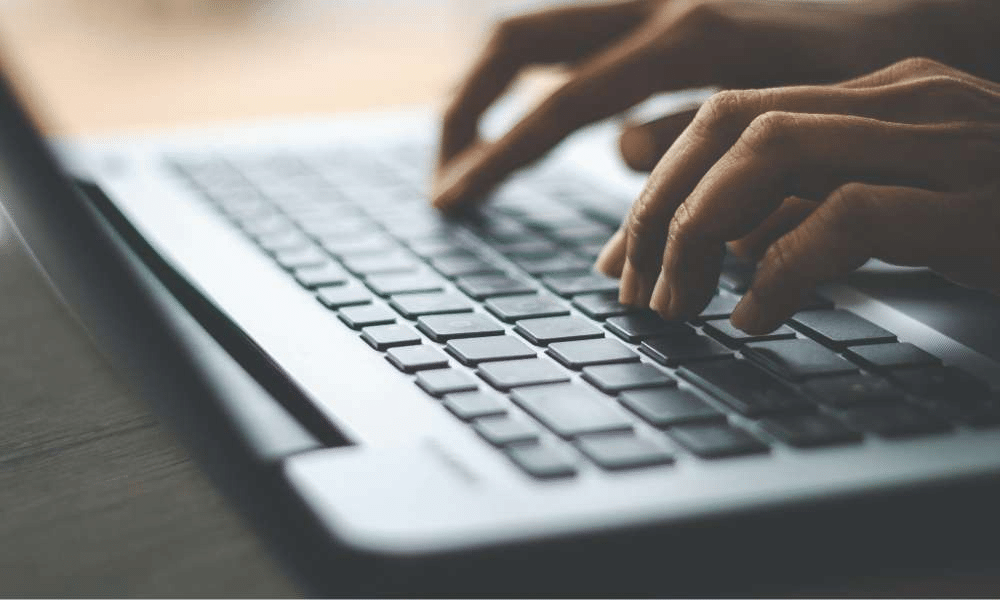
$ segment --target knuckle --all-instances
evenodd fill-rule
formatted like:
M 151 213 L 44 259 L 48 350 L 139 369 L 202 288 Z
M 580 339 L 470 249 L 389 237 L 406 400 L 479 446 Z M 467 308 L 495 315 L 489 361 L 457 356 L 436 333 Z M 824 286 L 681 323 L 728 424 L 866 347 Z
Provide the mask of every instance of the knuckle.
M 792 257 L 790 246 L 790 237 L 786 235 L 778 240 L 769 247 L 765 253 L 764 258 L 769 276 L 761 279 L 758 287 L 771 292 L 773 286 L 768 283 L 785 282 L 798 278 L 800 273 Z
M 898 62 L 893 66 L 897 71 L 904 75 L 912 75 L 942 73 L 950 70 L 948 67 L 937 61 L 926 57 L 909 57 Z
M 855 237 L 867 228 L 863 225 L 871 211 L 870 190 L 866 185 L 856 182 L 852 182 L 839 187 L 829 196 L 828 200 L 830 207 L 828 214 L 829 223 L 826 225 L 837 231 Z
M 755 117 L 748 126 L 741 137 L 741 142 L 755 151 L 774 149 L 787 149 L 788 145 L 795 142 L 796 132 L 803 123 L 803 116 L 793 113 L 774 111 L 770 111 Z
M 678 19 L 679 24 L 686 28 L 695 30 L 702 33 L 708 33 L 717 32 L 730 26 L 733 22 L 725 13 L 718 2 L 702 0 L 694 0 L 685 3 L 681 8 L 681 15 Z
M 668 243 L 674 244 L 682 246 L 686 245 L 693 239 L 697 237 L 696 229 L 697 229 L 693 214 L 687 203 L 682 203 L 676 209 L 668 227 L 667 236 Z
M 754 90 L 728 90 L 719 92 L 711 96 L 699 109 L 693 122 L 694 126 L 699 133 L 705 136 L 713 136 L 728 133 L 738 132 L 746 126 L 751 114 L 759 107 L 761 92 Z

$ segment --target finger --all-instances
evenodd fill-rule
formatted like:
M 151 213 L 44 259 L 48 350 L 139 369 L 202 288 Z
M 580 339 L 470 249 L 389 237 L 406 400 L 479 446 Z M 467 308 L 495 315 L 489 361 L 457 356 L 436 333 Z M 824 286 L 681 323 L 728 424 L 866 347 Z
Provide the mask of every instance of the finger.
M 646 123 L 627 123 L 619 139 L 619 148 L 624 161 L 631 169 L 642 172 L 649 172 L 692 121 L 697 113 L 697 108 L 662 117 Z
M 921 79 L 940 78 L 958 78 L 969 84 L 994 92 L 1000 92 L 1000 84 L 960 71 L 932 59 L 916 57 L 902 60 L 889 66 L 865 75 L 836 84 L 837 87 L 850 88 L 868 88 L 888 85 Z
M 648 2 L 630 0 L 607 4 L 580 6 L 552 9 L 507 20 L 497 25 L 483 52 L 461 85 L 445 113 L 439 160 L 443 164 L 472 143 L 477 138 L 477 124 L 482 114 L 509 86 L 521 69 L 530 64 L 548 64 L 576 61 L 600 48 L 639 24 L 648 12 Z
M 621 277 L 623 268 L 625 263 L 625 246 L 621 243 L 627 233 L 620 227 L 605 245 L 595 261 L 594 269 L 610 277 Z
M 1000 134 L 999 127 L 976 124 L 906 125 L 850 116 L 805 115 L 792 113 L 767 113 L 755 121 L 740 140 L 705 176 L 687 200 L 678 208 L 669 226 L 667 245 L 656 290 L 669 289 L 669 295 L 651 300 L 655 309 L 673 318 L 697 313 L 705 295 L 704 282 L 718 277 L 720 266 L 700 257 L 715 255 L 723 243 L 750 234 L 787 196 L 822 197 L 838 186 L 851 181 L 918 186 L 942 191 L 955 190 L 984 179 L 990 161 L 1000 160 L 1000 152 L 990 138 Z M 664 304 L 663 297 L 669 297 L 669 304 Z
M 667 225 L 680 204 L 693 193 L 695 187 L 712 167 L 721 161 L 756 119 L 770 111 L 835 115 L 852 115 L 902 123 L 916 123 L 948 121 L 968 121 L 970 113 L 988 121 L 999 116 L 995 94 L 958 79 L 929 78 L 906 81 L 875 88 L 843 88 L 835 86 L 804 86 L 764 90 L 730 91 L 717 94 L 704 104 L 691 124 L 655 167 L 646 187 L 628 214 L 627 258 L 635 267 L 639 280 L 656 277 L 659 272 L 668 231 Z M 648 303 L 651 299 L 639 297 L 640 303 Z
M 770 331 L 793 314 L 817 284 L 835 279 L 854 270 L 871 258 L 878 258 L 899 265 L 940 267 L 965 262 L 979 251 L 980 237 L 974 234 L 984 228 L 975 224 L 983 218 L 968 194 L 935 192 L 913 188 L 876 186 L 854 183 L 840 187 L 798 227 L 783 236 L 771 246 L 758 268 L 753 284 L 732 315 L 733 325 L 754 335 Z
M 816 202 L 794 197 L 785 199 L 775 211 L 765 218 L 763 222 L 747 235 L 728 244 L 730 251 L 737 256 L 745 260 L 756 263 L 773 243 L 786 233 L 796 227 L 815 210 L 818 205 Z

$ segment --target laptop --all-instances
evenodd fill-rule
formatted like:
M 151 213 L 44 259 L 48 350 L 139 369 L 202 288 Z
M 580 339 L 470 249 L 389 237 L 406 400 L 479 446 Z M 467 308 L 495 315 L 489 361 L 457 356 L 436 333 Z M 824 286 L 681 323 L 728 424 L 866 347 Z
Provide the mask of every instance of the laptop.
M 752 276 L 752 267 L 729 259 L 716 296 L 699 318 L 679 324 L 616 303 L 616 282 L 590 271 L 593 258 L 624 214 L 643 181 L 620 170 L 608 152 L 608 125 L 584 130 L 537 167 L 518 173 L 475 212 L 447 218 L 429 208 L 425 193 L 437 125 L 432 111 L 413 111 L 150 135 L 43 140 L 8 82 L 0 82 L 0 181 L 6 213 L 52 285 L 119 369 L 179 432 L 217 484 L 244 513 L 306 590 L 317 595 L 688 595 L 784 593 L 853 574 L 906 573 L 993 558 L 1000 463 L 999 303 L 991 297 L 949 285 L 928 272 L 875 265 L 819 290 L 808 306 L 772 334 L 750 338 L 730 325 L 727 318 Z

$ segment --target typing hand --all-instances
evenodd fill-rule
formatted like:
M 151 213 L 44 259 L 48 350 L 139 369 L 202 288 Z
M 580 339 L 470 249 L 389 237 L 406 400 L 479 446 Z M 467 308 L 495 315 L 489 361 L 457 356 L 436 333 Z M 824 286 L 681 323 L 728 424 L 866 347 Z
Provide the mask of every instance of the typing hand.
M 957 283 L 1000 293 L 1000 85 L 925 59 L 909 59 L 843 84 L 723 92 L 710 99 L 658 163 L 624 224 L 604 248 L 596 266 L 607 274 L 621 277 L 621 301 L 653 308 L 668 319 L 694 316 L 706 305 L 715 289 L 726 242 L 738 254 L 761 262 L 752 286 L 732 315 L 734 325 L 751 333 L 769 332 L 791 315 L 814 286 L 847 273 L 873 257 L 901 265 L 928 266 Z
M 978 13 L 995 11 L 993 1 L 876 0 L 848 2 L 717 0 L 631 0 L 558 9 L 513 18 L 500 24 L 446 112 L 432 203 L 445 210 L 476 200 L 513 170 L 535 161 L 576 128 L 627 109 L 656 92 L 708 85 L 738 88 L 843 80 L 913 55 L 944 56 L 949 64 L 990 63 L 995 55 L 968 40 L 992 38 L 968 23 L 992 22 Z M 541 63 L 569 66 L 569 80 L 500 139 L 488 142 L 479 138 L 477 125 L 482 114 L 509 86 L 523 68 Z M 633 165 L 648 168 L 664 152 L 679 124 L 676 119 L 651 125 L 632 141 L 649 141 Z M 946 33 L 962 32 L 959 44 Z

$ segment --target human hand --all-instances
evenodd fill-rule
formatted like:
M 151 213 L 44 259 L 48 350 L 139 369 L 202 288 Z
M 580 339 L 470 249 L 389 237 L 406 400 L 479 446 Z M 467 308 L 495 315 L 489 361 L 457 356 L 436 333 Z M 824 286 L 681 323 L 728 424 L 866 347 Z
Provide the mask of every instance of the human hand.
M 661 159 L 623 225 L 602 251 L 596 267 L 610 276 L 620 276 L 623 303 L 648 306 L 670 319 L 696 316 L 715 291 L 726 242 L 736 254 L 760 261 L 754 282 L 732 315 L 733 324 L 750 333 L 771 331 L 794 312 L 815 285 L 846 274 L 873 257 L 901 265 L 930 267 L 959 284 L 1000 293 L 1000 85 L 926 59 L 911 59 L 843 84 L 723 92 L 711 98 Z
M 975 0 L 871 0 L 864 2 L 840 2 L 717 0 L 627 0 L 550 10 L 513 18 L 498 24 L 483 53 L 446 111 L 432 198 L 436 207 L 448 210 L 476 200 L 514 170 L 535 161 L 577 128 L 627 109 L 656 92 L 711 85 L 727 88 L 766 87 L 791 83 L 832 82 L 866 72 L 910 55 L 942 56 L 951 64 L 962 65 L 993 60 L 996 48 L 988 52 L 970 40 L 997 37 L 978 30 L 974 23 L 992 22 L 1000 3 Z M 478 134 L 478 119 L 527 66 L 558 63 L 569 67 L 569 80 L 497 141 L 482 141 Z M 648 169 L 667 148 L 681 126 L 675 118 L 636 130 L 633 141 L 646 142 L 633 166 Z M 948 32 L 962 32 L 958 43 Z

